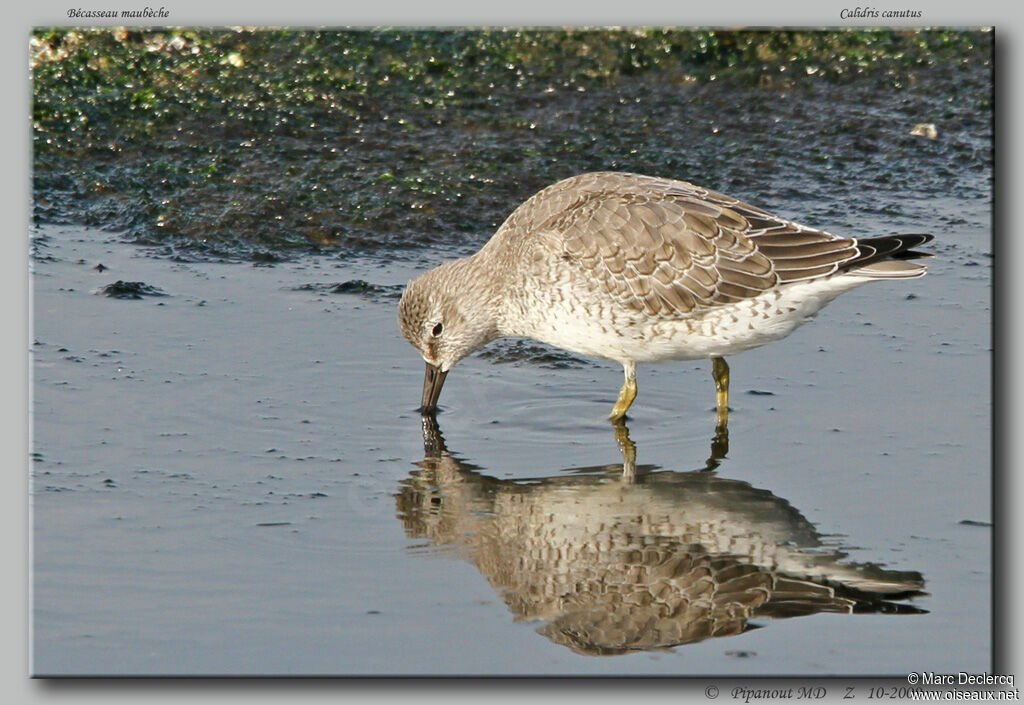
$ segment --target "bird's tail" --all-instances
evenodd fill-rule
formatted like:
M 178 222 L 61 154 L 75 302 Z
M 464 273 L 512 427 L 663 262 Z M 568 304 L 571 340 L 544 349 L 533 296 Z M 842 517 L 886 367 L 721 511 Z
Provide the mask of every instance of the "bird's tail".
M 900 234 L 859 239 L 856 240 L 858 256 L 844 264 L 849 273 L 872 278 L 911 278 L 923 276 L 927 269 L 926 265 L 910 261 L 932 257 L 929 253 L 912 249 L 933 240 L 933 234 Z

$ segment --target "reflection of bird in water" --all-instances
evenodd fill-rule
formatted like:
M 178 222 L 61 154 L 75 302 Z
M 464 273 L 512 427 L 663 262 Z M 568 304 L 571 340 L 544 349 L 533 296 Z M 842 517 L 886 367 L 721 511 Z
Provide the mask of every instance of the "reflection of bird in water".
M 842 551 L 825 546 L 811 524 L 784 500 L 744 482 L 719 478 L 709 472 L 652 472 L 653 467 L 638 467 L 632 479 L 622 474 L 622 465 L 580 469 L 564 475 L 512 482 L 489 477 L 448 453 L 432 417 L 424 417 L 427 456 L 397 494 L 399 514 L 408 535 L 465 553 L 501 595 L 518 619 L 546 621 L 538 632 L 583 654 L 614 654 L 683 644 L 747 631 L 753 618 L 798 616 L 826 612 L 914 613 L 922 611 L 899 600 L 921 593 L 924 581 L 919 573 L 887 570 L 876 565 L 846 563 Z
M 440 265 L 409 284 L 398 307 L 401 331 L 427 362 L 421 408 L 427 413 L 435 408 L 447 373 L 456 362 L 490 341 L 501 337 L 530 337 L 571 351 L 622 363 L 625 379 L 609 418 L 622 419 L 637 395 L 636 364 L 669 360 L 712 359 L 720 425 L 727 421 L 729 368 L 723 357 L 784 338 L 841 293 L 872 281 L 920 277 L 926 267 L 908 260 L 923 256 L 912 249 L 933 239 L 931 235 L 893 235 L 865 238 L 844 238 L 800 225 L 730 197 L 685 182 L 632 174 L 603 172 L 579 175 L 547 187 L 520 205 L 476 255 Z

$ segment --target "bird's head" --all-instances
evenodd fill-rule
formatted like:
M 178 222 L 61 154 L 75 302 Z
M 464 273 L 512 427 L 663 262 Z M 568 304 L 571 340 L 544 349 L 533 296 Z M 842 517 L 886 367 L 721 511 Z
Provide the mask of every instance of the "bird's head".
M 425 376 L 421 412 L 434 412 L 445 377 L 455 363 L 498 336 L 485 283 L 474 278 L 474 273 L 467 260 L 456 260 L 429 271 L 409 283 L 399 303 L 399 324 L 403 335 L 420 353 L 427 365 Z

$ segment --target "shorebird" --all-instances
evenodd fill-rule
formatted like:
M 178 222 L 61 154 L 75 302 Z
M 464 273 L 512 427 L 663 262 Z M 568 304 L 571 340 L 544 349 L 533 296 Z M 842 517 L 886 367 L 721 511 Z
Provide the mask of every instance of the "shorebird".
M 499 337 L 527 337 L 580 354 L 620 362 L 625 378 L 609 418 L 621 421 L 637 396 L 637 363 L 710 358 L 720 426 L 726 424 L 728 412 L 729 367 L 725 357 L 784 338 L 841 293 L 871 281 L 922 277 L 926 266 L 909 260 L 929 256 L 912 249 L 933 239 L 929 234 L 886 235 L 866 238 L 841 237 L 787 220 L 728 196 L 682 181 L 627 173 L 601 172 L 577 175 L 545 188 L 519 206 L 475 255 L 445 263 L 409 283 L 399 303 L 399 328 L 426 361 L 421 412 L 434 412 L 446 375 L 457 361 Z

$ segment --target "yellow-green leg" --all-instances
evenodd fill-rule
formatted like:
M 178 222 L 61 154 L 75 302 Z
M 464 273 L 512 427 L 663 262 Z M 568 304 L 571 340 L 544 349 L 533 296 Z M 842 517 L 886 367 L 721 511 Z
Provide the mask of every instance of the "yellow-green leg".
M 621 420 L 624 416 L 636 397 L 637 393 L 636 372 L 636 365 L 633 361 L 628 363 L 623 363 L 625 380 L 623 385 L 619 392 L 617 400 L 608 418 L 615 421 Z
M 728 414 L 729 409 L 728 405 L 729 391 L 729 366 L 723 358 L 719 357 L 712 357 L 713 369 L 713 376 L 716 388 L 717 408 L 717 421 L 719 426 L 723 426 L 727 424 Z

